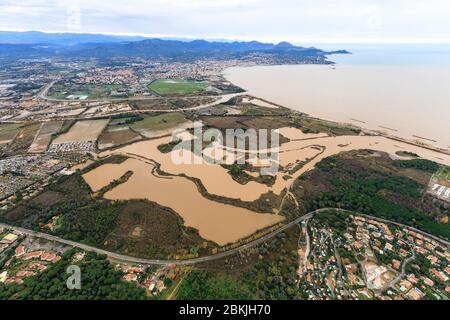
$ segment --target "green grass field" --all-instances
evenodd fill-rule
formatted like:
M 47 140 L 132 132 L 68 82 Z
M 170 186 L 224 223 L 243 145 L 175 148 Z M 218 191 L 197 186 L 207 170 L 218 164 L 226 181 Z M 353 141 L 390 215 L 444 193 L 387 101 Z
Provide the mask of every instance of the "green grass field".
M 153 82 L 149 85 L 149 90 L 157 94 L 163 95 L 170 94 L 190 94 L 203 91 L 210 85 L 206 82 L 187 80 L 160 79 Z
M 174 112 L 175 113 L 161 114 L 163 115 L 145 117 L 144 120 L 136 122 L 131 126 L 133 129 L 142 130 L 153 130 L 157 131 L 171 128 L 186 121 L 185 117 L 182 113 Z
M 0 125 L 0 143 L 6 143 L 13 139 L 14 137 L 17 133 L 19 128 L 20 128 L 21 124 L 4 124 Z

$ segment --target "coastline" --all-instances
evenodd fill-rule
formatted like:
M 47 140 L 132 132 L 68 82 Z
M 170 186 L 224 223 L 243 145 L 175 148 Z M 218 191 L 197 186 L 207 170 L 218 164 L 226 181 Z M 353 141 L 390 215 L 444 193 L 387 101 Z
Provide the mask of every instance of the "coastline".
M 323 121 L 338 125 L 351 127 L 360 129 L 364 134 L 378 136 L 382 136 L 389 139 L 409 144 L 418 147 L 441 153 L 446 155 L 450 155 L 450 145 L 448 148 L 444 148 L 437 145 L 430 144 L 430 142 L 437 142 L 435 139 L 425 138 L 417 134 L 413 134 L 412 137 L 423 141 L 414 140 L 409 138 L 391 134 L 387 131 L 398 133 L 397 129 L 379 125 L 377 127 L 380 129 L 370 128 L 362 125 L 368 122 L 351 117 L 348 119 L 358 123 L 358 124 L 351 123 L 343 121 L 338 121 L 334 119 L 330 119 L 309 114 L 309 113 L 294 109 L 294 108 L 284 105 L 277 101 L 271 101 L 266 98 L 262 98 L 247 90 L 247 88 L 241 86 L 232 81 L 229 77 L 229 70 L 238 68 L 240 69 L 254 67 L 256 66 L 238 66 L 225 69 L 220 74 L 229 82 L 245 90 L 246 94 L 254 96 L 261 100 L 265 101 L 277 106 L 281 106 L 290 110 L 293 112 L 297 112 L 311 119 Z M 293 66 L 291 65 L 276 65 L 279 66 Z M 325 64 L 322 66 L 329 66 L 329 64 Z M 334 62 L 333 65 L 337 65 Z
M 316 117 L 310 115 L 305 113 L 301 113 L 305 116 L 311 119 L 328 122 L 333 124 L 355 128 L 360 129 L 365 135 L 372 136 L 381 136 L 388 139 L 396 141 L 401 142 L 417 147 L 426 149 L 432 151 L 447 155 L 450 155 L 450 150 L 443 149 L 439 147 L 423 143 L 419 143 L 413 140 L 411 140 L 401 137 L 393 135 L 380 131 L 363 127 L 348 123 L 335 121 Z M 300 112 L 296 110 L 292 110 L 295 112 Z M 450 162 L 448 165 L 450 166 Z

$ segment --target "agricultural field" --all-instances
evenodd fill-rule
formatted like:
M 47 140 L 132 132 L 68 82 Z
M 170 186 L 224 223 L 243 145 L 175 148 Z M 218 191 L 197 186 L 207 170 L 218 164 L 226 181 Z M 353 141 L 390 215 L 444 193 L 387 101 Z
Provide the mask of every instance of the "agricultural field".
M 231 106 L 223 104 L 218 104 L 213 106 L 201 109 L 197 111 L 197 114 L 203 116 L 222 116 L 229 115 L 227 116 L 237 115 L 241 115 L 242 113 L 242 109 L 238 106 Z
M 133 129 L 158 130 L 162 130 L 174 127 L 178 124 L 185 122 L 186 120 L 185 116 L 181 113 L 175 112 L 177 113 L 172 113 L 155 116 L 149 116 L 145 118 L 141 121 L 134 123 L 132 126 Z
M 262 129 L 277 129 L 285 127 L 295 126 L 295 122 L 294 122 L 290 119 L 286 117 L 250 117 L 249 119 L 244 122 L 249 128 Z
M 33 124 L 26 125 L 20 128 L 20 130 L 17 134 L 15 138 L 12 142 L 9 147 L 9 152 L 12 154 L 20 153 L 28 151 L 28 149 L 32 143 L 40 127 L 40 123 L 31 123 Z
M 155 93 L 160 95 L 179 94 L 191 94 L 201 92 L 205 90 L 209 85 L 207 82 L 188 80 L 159 79 L 153 82 L 149 85 L 149 90 Z
M 74 124 L 67 133 L 61 135 L 54 139 L 54 143 L 57 144 L 74 142 L 87 141 L 95 141 L 106 126 L 109 120 L 86 120 L 84 121 L 79 121 Z
M 248 118 L 246 117 L 236 117 L 228 116 L 230 117 L 214 116 L 204 116 L 200 117 L 200 119 L 204 124 L 213 127 L 220 129 L 228 129 L 247 128 L 247 125 L 243 122 Z
M 249 98 L 235 97 L 224 103 L 201 109 L 197 111 L 197 114 L 204 116 L 210 115 L 213 116 L 234 116 L 238 115 L 247 116 L 282 116 L 291 114 L 288 109 L 275 106 L 263 101 L 254 99 L 249 101 Z M 256 101 L 261 101 L 261 105 L 257 104 Z
M 263 129 L 275 129 L 284 127 L 288 127 L 293 125 L 292 121 L 288 118 L 282 117 L 263 117 L 241 116 L 231 116 L 225 117 L 205 116 L 200 119 L 207 125 L 220 129 L 224 129 L 233 128 L 231 129 L 241 128 L 248 129 L 246 128 Z
M 188 123 L 183 113 L 178 112 L 163 114 L 156 116 L 147 116 L 141 121 L 136 122 L 131 125 L 131 128 L 137 131 L 143 135 L 147 137 L 152 137 L 160 135 L 170 134 L 173 128 L 177 127 L 185 123 Z
M 155 98 L 144 100 L 139 100 L 131 101 L 129 104 L 131 108 L 137 110 L 160 111 L 180 109 L 185 109 L 197 107 L 202 105 L 209 104 L 214 102 L 216 98 L 212 97 L 204 96 L 178 97 L 174 97 L 160 98 Z
M 195 96 L 190 96 L 192 97 L 175 97 L 167 98 L 166 100 L 172 105 L 172 109 L 186 109 L 198 107 L 204 105 L 213 103 L 216 99 L 215 97 L 199 96 L 193 97 Z
M 33 142 L 28 151 L 32 153 L 41 153 L 46 151 L 51 140 L 54 134 L 57 134 L 61 130 L 63 122 L 61 121 L 54 121 L 50 122 L 43 122 Z
M 91 99 L 114 98 L 125 98 L 128 96 L 127 91 L 127 85 L 121 84 L 96 85 L 90 84 L 72 84 L 68 86 L 64 84 L 55 84 L 50 88 L 49 93 L 49 97 L 56 99 L 65 99 L 80 100 Z
M 159 99 L 152 99 L 133 101 L 130 102 L 130 107 L 137 110 L 168 110 L 173 109 L 173 105 L 169 102 L 165 100 L 167 99 L 157 98 Z
M 21 126 L 21 124 L 4 124 L 0 125 L 0 144 L 5 144 L 11 142 L 14 138 L 19 130 L 18 130 Z
M 98 148 L 101 150 L 112 147 L 125 144 L 127 143 L 136 141 L 141 139 L 141 136 L 128 128 L 129 127 L 119 127 L 118 129 L 105 131 L 100 136 L 98 140 Z

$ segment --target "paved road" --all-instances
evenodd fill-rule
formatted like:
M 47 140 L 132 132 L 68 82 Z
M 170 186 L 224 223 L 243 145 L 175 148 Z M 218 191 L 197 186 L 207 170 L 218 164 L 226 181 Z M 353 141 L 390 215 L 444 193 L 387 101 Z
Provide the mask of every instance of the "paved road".
M 193 111 L 202 109 L 214 106 L 220 104 L 224 103 L 237 96 L 244 95 L 246 92 L 236 93 L 217 96 L 207 96 L 213 98 L 219 98 L 212 102 L 199 105 L 194 107 L 175 109 L 155 109 L 129 110 L 119 111 L 102 115 L 95 116 L 91 117 L 82 117 L 78 116 L 72 117 L 54 117 L 47 119 L 39 120 L 42 122 L 48 122 L 58 120 L 93 120 L 98 118 L 102 118 L 115 116 L 125 114 L 144 114 L 152 112 L 160 112 L 169 113 L 189 111 Z M 5 120 L 0 123 L 24 123 L 29 120 Z M 42 95 L 47 93 L 45 93 L 48 88 L 44 88 L 36 97 L 42 99 Z M 58 101 L 72 102 L 77 100 L 65 100 L 44 98 L 47 100 Z M 138 98 L 134 99 L 130 98 L 126 99 L 116 100 L 116 101 L 139 100 L 149 100 Z M 102 99 L 101 101 L 112 101 L 115 99 Z M 93 100 L 83 100 L 80 102 L 93 102 Z M 195 97 L 188 97 L 191 98 L 197 98 Z
M 36 94 L 36 98 L 46 100 L 52 100 L 48 98 L 47 97 L 47 96 L 49 89 L 60 79 L 56 80 L 55 80 L 47 84 Z
M 383 222 L 394 224 L 420 233 L 431 237 L 437 241 L 444 244 L 448 247 L 449 246 L 449 242 L 436 237 L 414 228 L 401 224 L 351 211 L 335 208 L 323 208 L 311 212 L 300 217 L 284 225 L 278 229 L 265 235 L 262 237 L 236 248 L 213 255 L 183 260 L 171 260 L 149 259 L 139 258 L 118 254 L 91 246 L 77 242 L 60 238 L 56 236 L 27 229 L 2 223 L 0 223 L 0 227 L 8 228 L 22 233 L 31 236 L 61 243 L 87 251 L 95 252 L 99 254 L 104 254 L 113 259 L 124 262 L 131 263 L 149 265 L 166 265 L 170 264 L 183 265 L 188 265 L 217 260 L 238 253 L 239 251 L 254 247 L 270 239 L 303 221 L 312 218 L 315 214 L 331 210 L 336 210 L 342 212 L 347 212 L 360 215 L 369 218 Z
M 406 271 L 406 266 L 416 258 L 415 252 L 416 251 L 412 250 L 412 255 L 403 261 L 402 264 L 400 272 L 395 278 L 381 288 L 380 289 L 368 288 L 374 290 L 375 290 L 380 293 L 388 289 L 393 287 L 401 280 L 405 277 Z
M 295 220 L 264 236 L 253 241 L 236 248 L 213 255 L 209 256 L 183 260 L 170 260 L 148 259 L 138 258 L 115 253 L 77 242 L 60 238 L 56 236 L 27 229 L 2 223 L 0 223 L 0 227 L 8 228 L 22 233 L 26 235 L 57 242 L 87 251 L 95 252 L 99 254 L 104 254 L 111 258 L 125 262 L 150 265 L 166 265 L 171 264 L 184 265 L 188 265 L 220 259 L 234 254 L 242 250 L 256 246 L 260 244 L 304 220 L 311 218 L 313 214 L 322 211 L 326 211 L 326 209 L 320 209 L 300 217 Z

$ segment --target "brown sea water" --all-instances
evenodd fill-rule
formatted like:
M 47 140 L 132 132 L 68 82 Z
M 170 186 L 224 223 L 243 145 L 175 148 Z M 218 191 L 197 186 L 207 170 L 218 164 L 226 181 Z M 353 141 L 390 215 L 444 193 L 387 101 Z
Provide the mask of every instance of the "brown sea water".
M 365 128 L 383 131 L 401 137 L 420 141 L 444 148 L 450 149 L 450 61 L 448 52 L 429 54 L 410 53 L 406 50 L 400 53 L 390 55 L 386 52 L 370 55 L 358 53 L 342 56 L 331 56 L 330 59 L 338 61 L 335 66 L 323 65 L 299 65 L 243 67 L 230 68 L 224 72 L 228 80 L 245 89 L 251 94 L 319 118 L 354 124 Z

